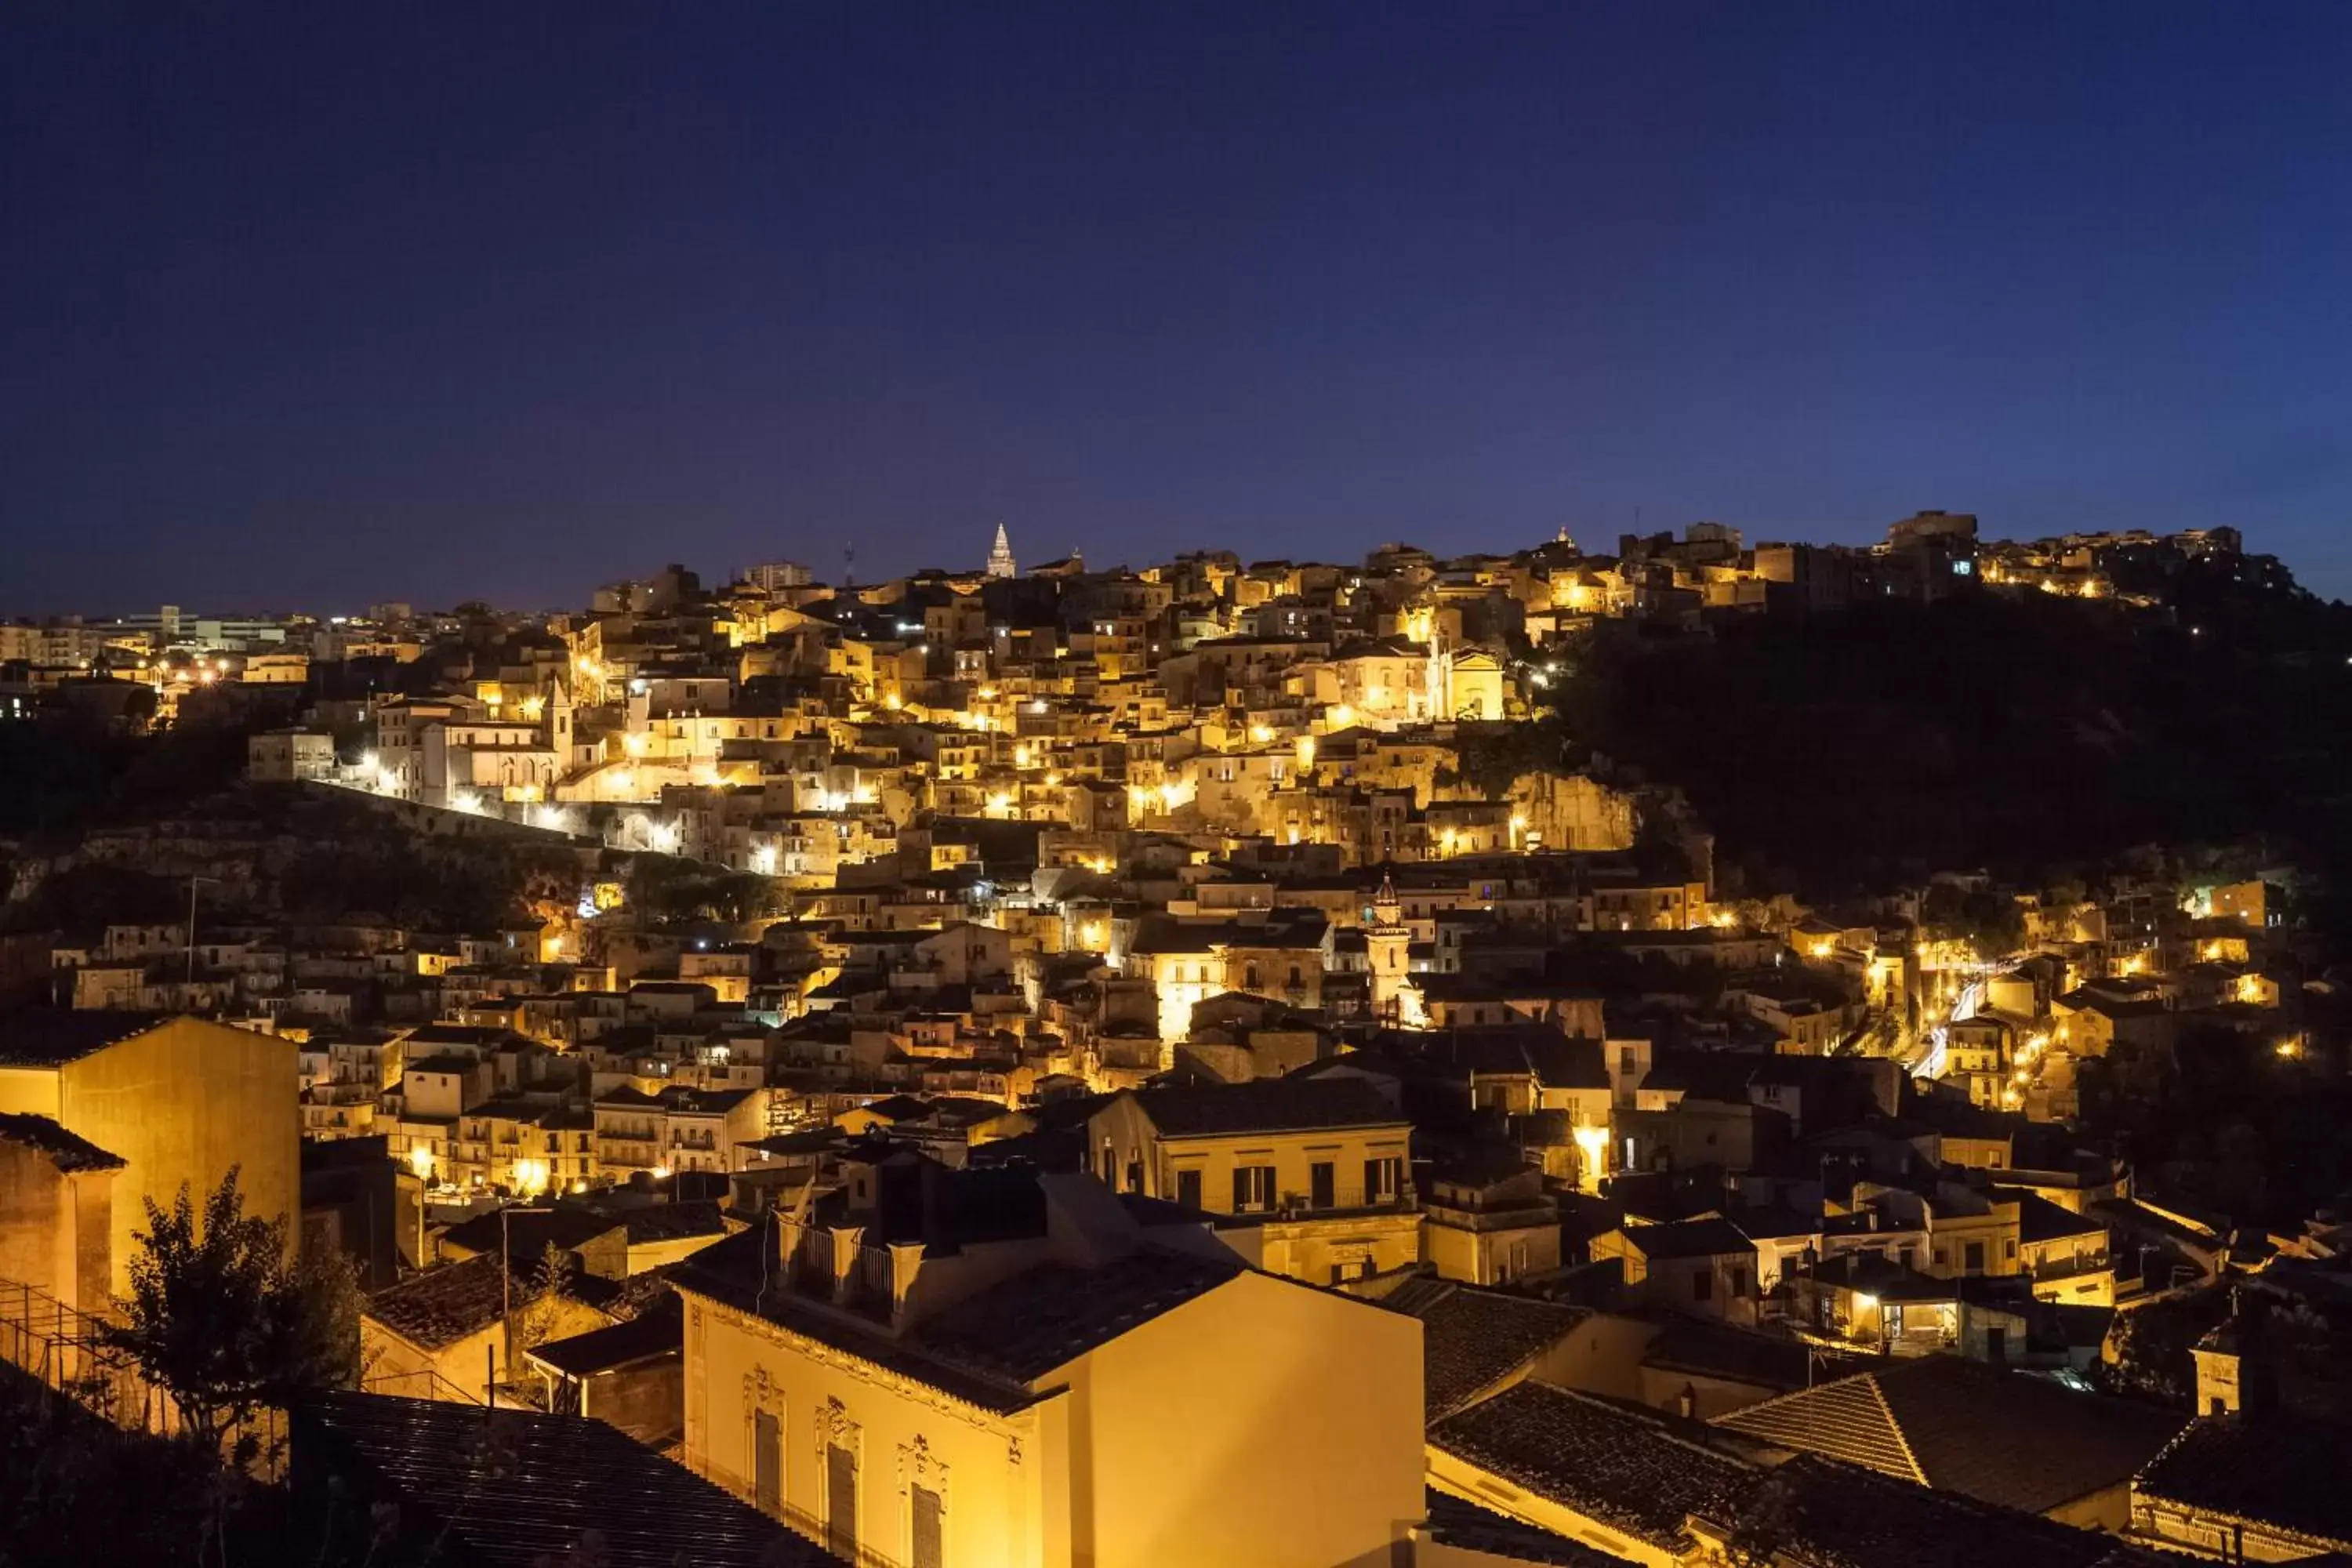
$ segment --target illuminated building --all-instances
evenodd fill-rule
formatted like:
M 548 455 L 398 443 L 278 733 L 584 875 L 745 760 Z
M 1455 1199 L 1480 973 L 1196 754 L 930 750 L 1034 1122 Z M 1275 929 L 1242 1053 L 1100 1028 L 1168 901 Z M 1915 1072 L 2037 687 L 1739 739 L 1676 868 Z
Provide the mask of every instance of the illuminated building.
M 1089 1177 L 940 1172 L 892 1163 L 859 1166 L 837 1200 L 804 1217 L 758 1226 L 686 1264 L 686 1466 L 851 1561 L 1154 1567 L 1174 1562 L 1248 1564 L 1389 1562 L 1422 1513 L 1420 1326 L 1411 1318 L 1244 1268 L 1199 1228 L 1146 1229 Z
M 0 1016 L 0 1113 L 40 1116 L 122 1163 L 111 1184 L 109 1251 L 111 1290 L 126 1294 L 139 1232 L 146 1227 L 142 1199 L 169 1206 L 184 1183 L 199 1203 L 235 1167 L 247 1214 L 292 1220 L 299 1212 L 297 1047 L 289 1040 L 194 1019 L 122 1012 L 37 1010 Z

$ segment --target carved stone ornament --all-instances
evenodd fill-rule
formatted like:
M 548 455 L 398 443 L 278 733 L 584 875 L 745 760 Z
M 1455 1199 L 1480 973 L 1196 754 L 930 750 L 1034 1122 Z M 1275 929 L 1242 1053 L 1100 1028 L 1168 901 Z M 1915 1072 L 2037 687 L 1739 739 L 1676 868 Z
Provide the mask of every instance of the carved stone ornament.
M 933 1454 L 926 1436 L 918 1436 L 912 1443 L 898 1447 L 899 1481 L 902 1491 L 912 1486 L 919 1486 L 940 1496 L 944 1506 L 950 1466 Z

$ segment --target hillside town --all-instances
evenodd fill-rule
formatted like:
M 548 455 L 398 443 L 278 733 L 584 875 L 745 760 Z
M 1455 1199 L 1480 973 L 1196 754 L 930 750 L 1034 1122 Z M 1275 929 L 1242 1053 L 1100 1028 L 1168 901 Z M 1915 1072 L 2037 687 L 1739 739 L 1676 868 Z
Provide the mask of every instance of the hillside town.
M 1955 865 L 1830 895 L 1730 867 L 1686 790 L 1580 735 L 1557 701 L 1603 631 L 1705 639 L 1751 617 L 1824 624 L 1872 605 L 2053 599 L 2187 634 L 2182 583 L 2280 594 L 2293 580 L 2230 530 L 1992 541 L 1969 514 L 1927 511 L 1865 547 L 1748 542 L 1728 526 L 1460 557 L 1391 543 L 1345 565 L 1192 552 L 1136 569 L 1018 561 L 1009 529 L 981 534 L 980 566 L 859 583 L 780 560 L 707 580 L 681 564 L 598 590 L 586 608 L 232 617 L 188 612 L 0 624 L 0 727 L 94 745 L 199 747 L 135 809 L 0 844 L 0 1360 L 131 1425 L 169 1402 L 103 1350 L 161 1204 L 236 1180 L 305 1252 L 346 1258 L 360 1289 L 358 1385 L 289 1406 L 295 1506 L 359 1494 L 490 1563 L 509 1536 L 557 1552 L 593 1535 L 610 1563 L 962 1564 L 1773 1564 L 1792 1568 L 2352 1561 L 2352 1209 L 2239 1120 L 2160 1141 L 2154 1106 L 2314 1102 L 2344 1080 L 2352 1017 L 2298 919 L 2309 878 L 2272 844 L 2158 844 L 2037 878 Z M 385 1563 L 346 1509 L 317 1559 Z

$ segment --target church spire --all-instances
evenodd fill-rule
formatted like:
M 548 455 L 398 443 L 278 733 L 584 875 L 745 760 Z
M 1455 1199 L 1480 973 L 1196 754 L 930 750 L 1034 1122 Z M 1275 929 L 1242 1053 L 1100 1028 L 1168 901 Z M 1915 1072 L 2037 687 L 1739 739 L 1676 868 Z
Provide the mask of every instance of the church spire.
M 986 573 L 990 577 L 1009 578 L 1017 576 L 1017 569 L 1005 526 L 1000 522 L 987 563 Z

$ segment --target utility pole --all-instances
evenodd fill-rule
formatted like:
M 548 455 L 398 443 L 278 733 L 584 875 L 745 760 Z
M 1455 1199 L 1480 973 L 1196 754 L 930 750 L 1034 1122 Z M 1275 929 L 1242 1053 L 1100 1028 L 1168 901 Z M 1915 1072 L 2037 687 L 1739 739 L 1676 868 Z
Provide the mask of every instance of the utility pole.
M 501 1225 L 501 1291 L 503 1335 L 508 1370 L 510 1376 L 514 1356 L 514 1328 L 511 1310 L 511 1289 L 512 1262 L 510 1249 L 510 1216 L 514 1214 L 547 1214 L 553 1211 L 547 1206 L 509 1206 L 499 1211 Z M 491 1380 L 486 1387 L 489 1405 L 495 1409 L 496 1394 L 495 1374 L 495 1346 L 485 1346 L 493 1357 Z
M 206 882 L 220 885 L 219 879 L 193 874 L 189 879 L 189 910 L 186 931 L 186 982 L 192 987 L 194 975 L 196 952 L 195 929 L 198 884 Z

